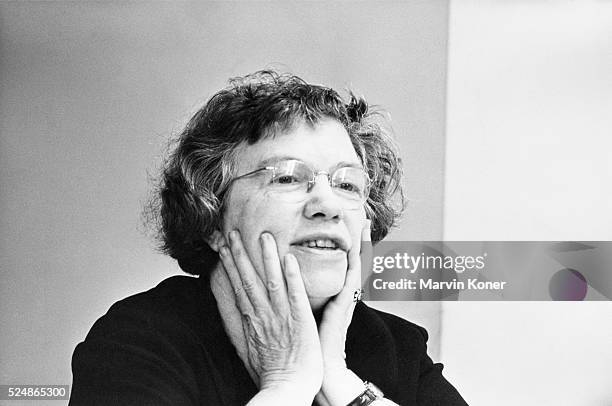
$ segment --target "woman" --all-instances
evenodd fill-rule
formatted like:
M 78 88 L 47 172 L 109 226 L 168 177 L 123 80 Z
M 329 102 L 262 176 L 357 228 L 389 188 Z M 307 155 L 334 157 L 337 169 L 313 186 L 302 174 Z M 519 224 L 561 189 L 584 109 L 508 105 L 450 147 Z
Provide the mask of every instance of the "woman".
M 389 137 L 362 99 L 353 98 L 346 104 L 334 90 L 306 83 L 298 77 L 266 71 L 232 80 L 229 87 L 215 94 L 187 125 L 165 167 L 157 206 L 164 251 L 176 259 L 183 270 L 200 278 L 171 277 L 152 290 L 117 302 L 93 327 L 85 341 L 77 346 L 73 359 L 74 378 L 71 404 L 258 405 L 361 405 L 394 404 L 465 405 L 458 392 L 442 377 L 440 364 L 434 364 L 426 354 L 426 330 L 394 316 L 376 311 L 359 302 L 360 253 L 363 242 L 380 241 L 394 224 L 399 212 L 393 205 L 393 195 L 400 190 L 400 161 Z

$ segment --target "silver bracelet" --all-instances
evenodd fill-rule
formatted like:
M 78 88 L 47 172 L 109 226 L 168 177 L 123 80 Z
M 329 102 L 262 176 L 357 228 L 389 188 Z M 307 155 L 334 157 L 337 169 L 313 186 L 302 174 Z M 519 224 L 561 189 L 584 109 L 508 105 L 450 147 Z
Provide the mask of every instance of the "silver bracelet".
M 346 406 L 400 406 L 388 399 L 384 398 L 383 392 L 377 387 L 373 383 L 365 381 L 364 383 L 365 387 L 365 390 Z

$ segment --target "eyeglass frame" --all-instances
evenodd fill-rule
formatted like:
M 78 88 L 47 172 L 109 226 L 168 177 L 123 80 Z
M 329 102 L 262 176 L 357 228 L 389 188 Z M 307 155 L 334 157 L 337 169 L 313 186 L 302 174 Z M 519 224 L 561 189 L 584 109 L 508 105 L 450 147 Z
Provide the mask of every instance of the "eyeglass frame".
M 364 195 L 362 203 L 363 204 L 367 201 L 369 194 L 371 183 L 371 181 L 367 173 L 363 168 L 346 165 L 338 167 L 331 172 L 325 171 L 316 171 L 306 163 L 298 159 L 282 159 L 277 162 L 295 161 L 305 165 L 309 169 L 312 174 L 312 178 L 308 181 L 307 194 L 315 186 L 319 175 L 325 174 L 329 185 L 333 188 L 332 181 L 333 175 L 339 170 L 347 168 L 352 168 L 361 170 L 365 176 L 366 182 Z M 273 171 L 277 168 L 274 166 L 266 166 L 254 170 L 245 174 L 232 178 L 222 190 L 219 194 L 224 194 L 230 187 L 234 181 L 247 177 L 248 177 L 265 170 Z

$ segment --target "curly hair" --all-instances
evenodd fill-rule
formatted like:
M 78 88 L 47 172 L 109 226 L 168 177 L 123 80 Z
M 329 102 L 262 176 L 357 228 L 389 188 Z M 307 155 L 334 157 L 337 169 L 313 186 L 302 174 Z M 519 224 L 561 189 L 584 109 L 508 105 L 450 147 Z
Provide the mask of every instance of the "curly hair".
M 219 256 L 207 243 L 207 237 L 220 228 L 225 191 L 234 175 L 234 155 L 240 145 L 251 145 L 262 139 L 289 131 L 301 122 L 315 126 L 321 119 L 331 118 L 341 123 L 347 131 L 357 154 L 370 178 L 371 185 L 365 208 L 367 216 L 372 220 L 372 241 L 377 242 L 383 239 L 395 224 L 404 208 L 404 199 L 401 185 L 402 167 L 398 152 L 382 114 L 371 109 L 363 98 L 357 97 L 350 91 L 348 103 L 333 89 L 308 83 L 297 76 L 266 70 L 229 80 L 229 86 L 213 95 L 191 119 L 179 135 L 175 146 L 164 162 L 160 180 L 149 209 L 156 227 L 161 251 L 176 259 L 185 272 L 197 275 L 212 269 Z

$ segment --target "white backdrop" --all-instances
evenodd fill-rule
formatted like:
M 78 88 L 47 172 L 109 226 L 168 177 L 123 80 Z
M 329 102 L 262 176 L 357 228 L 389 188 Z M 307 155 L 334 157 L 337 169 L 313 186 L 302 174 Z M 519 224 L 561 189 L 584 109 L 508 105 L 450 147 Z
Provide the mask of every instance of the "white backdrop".
M 444 238 L 451 240 L 612 240 L 612 1 L 459 1 L 451 1 L 449 32 L 449 53 Z M 447 373 L 472 405 L 564 405 L 599 406 L 612 405 L 612 302 L 570 303 L 516 303 L 462 302 L 443 304 L 441 357 L 447 364 Z

